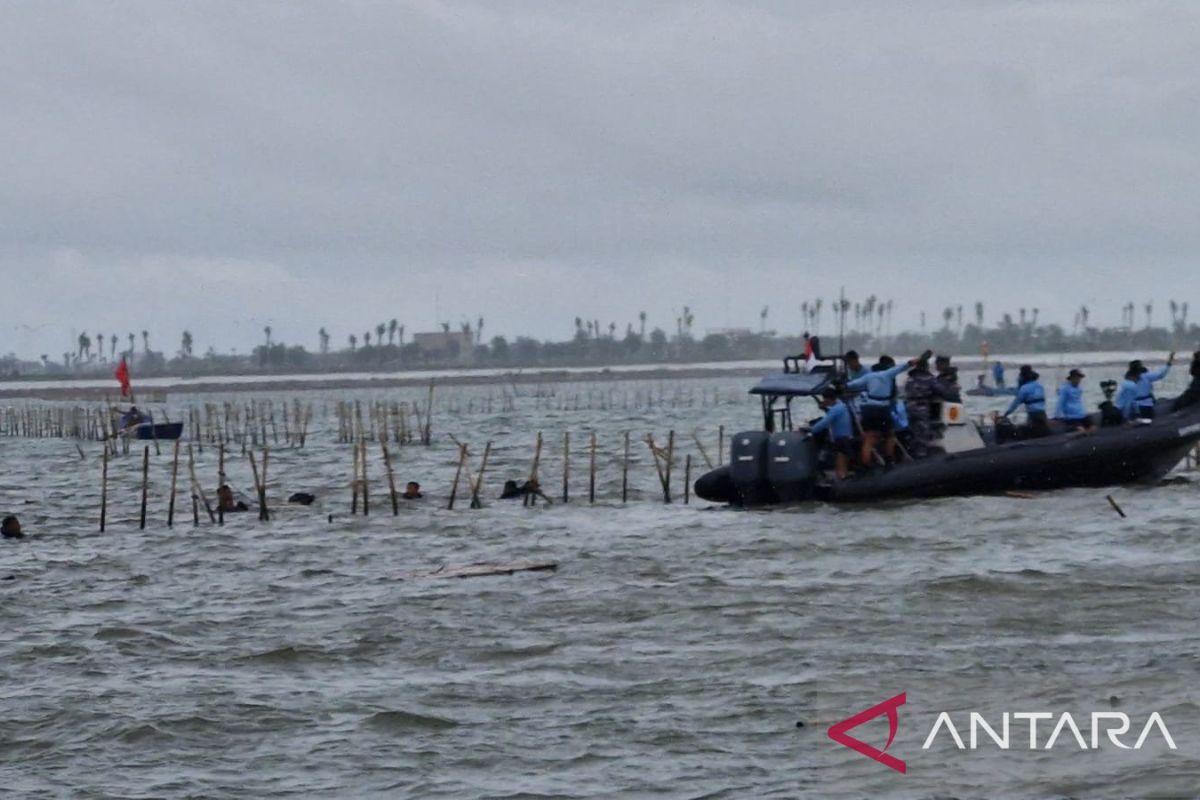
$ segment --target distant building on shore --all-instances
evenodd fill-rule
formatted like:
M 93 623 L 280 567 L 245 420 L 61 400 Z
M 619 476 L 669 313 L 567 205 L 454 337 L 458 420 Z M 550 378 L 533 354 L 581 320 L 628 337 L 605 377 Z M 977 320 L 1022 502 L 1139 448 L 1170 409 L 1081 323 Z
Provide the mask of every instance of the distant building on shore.
M 438 331 L 434 332 L 417 333 L 413 334 L 413 343 L 425 358 L 431 361 L 456 361 L 460 363 L 470 363 L 473 357 L 473 342 L 471 336 L 461 331 Z

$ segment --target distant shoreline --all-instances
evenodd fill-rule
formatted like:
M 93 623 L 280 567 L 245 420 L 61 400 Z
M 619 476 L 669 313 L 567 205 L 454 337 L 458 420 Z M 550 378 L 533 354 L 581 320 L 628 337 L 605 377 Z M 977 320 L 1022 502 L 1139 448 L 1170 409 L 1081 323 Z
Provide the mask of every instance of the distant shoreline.
M 698 379 L 741 376 L 753 379 L 781 368 L 781 360 L 714 362 L 698 364 L 655 364 L 613 367 L 546 368 L 533 370 L 473 369 L 413 371 L 392 373 L 334 373 L 314 374 L 207 376 L 200 378 L 163 377 L 134 381 L 135 390 L 153 401 L 162 395 L 278 391 L 415 388 L 435 384 L 439 386 L 471 386 L 493 384 L 534 385 L 547 383 Z M 89 400 L 117 399 L 115 380 L 85 378 L 76 380 L 24 380 L 0 381 L 0 399 Z M 1014 372 L 1018 364 L 1029 363 L 1044 370 L 1067 369 L 1073 366 L 1102 367 L 1119 367 L 1136 354 L 1113 352 L 1007 355 L 1001 360 Z M 979 369 L 984 362 L 980 356 L 955 357 L 955 363 L 965 372 Z M 1145 353 L 1139 355 L 1151 363 L 1164 360 L 1167 353 Z M 964 385 L 974 382 L 963 378 Z

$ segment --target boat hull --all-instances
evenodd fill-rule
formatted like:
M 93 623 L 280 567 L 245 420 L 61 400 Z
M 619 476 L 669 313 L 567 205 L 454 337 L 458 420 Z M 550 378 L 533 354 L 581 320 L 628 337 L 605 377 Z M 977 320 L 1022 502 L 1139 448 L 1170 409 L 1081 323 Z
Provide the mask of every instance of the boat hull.
M 1151 423 L 1099 429 L 1089 433 L 1068 433 L 936 456 L 814 487 L 815 498 L 835 503 L 855 503 L 891 499 L 909 499 L 986 494 L 1017 490 L 1049 490 L 1072 487 L 1099 487 L 1151 481 L 1164 477 L 1200 440 L 1200 409 L 1166 415 Z M 712 501 L 746 505 L 727 471 L 714 470 L 701 477 L 694 486 L 698 496 Z
M 136 426 L 131 433 L 131 438 L 142 440 L 175 440 L 181 437 L 184 426 L 184 422 L 174 422 L 170 423 L 146 423 Z

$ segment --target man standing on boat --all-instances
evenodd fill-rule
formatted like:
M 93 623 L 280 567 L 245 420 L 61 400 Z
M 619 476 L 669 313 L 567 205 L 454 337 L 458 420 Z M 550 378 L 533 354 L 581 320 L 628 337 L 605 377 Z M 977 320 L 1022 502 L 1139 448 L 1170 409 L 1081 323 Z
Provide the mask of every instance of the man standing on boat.
M 1172 402 L 1171 411 L 1177 411 L 1190 406 L 1200 401 L 1200 351 L 1195 351 L 1189 370 L 1191 382 L 1187 388 Z
M 1066 380 L 1059 389 L 1055 419 L 1061 420 L 1066 427 L 1071 430 L 1089 430 L 1092 426 L 1092 421 L 1084 406 L 1083 393 L 1080 383 L 1086 375 L 1078 369 L 1071 369 Z
M 1022 404 L 1026 406 L 1027 418 L 1026 436 L 1032 438 L 1044 436 L 1049 433 L 1046 411 L 1045 392 L 1038 380 L 1039 376 L 1030 365 L 1022 365 L 1019 372 L 1017 393 L 1002 417 L 1007 418 Z
M 1153 383 L 1163 379 L 1167 374 L 1173 362 L 1175 354 L 1173 350 L 1169 355 L 1165 366 L 1153 372 L 1149 371 L 1140 359 L 1131 361 L 1128 369 L 1117 395 L 1116 404 L 1127 420 L 1141 419 L 1150 420 L 1155 419 L 1155 399 L 1152 388 Z
M 849 408 L 838 396 L 838 391 L 830 385 L 822 391 L 820 403 L 826 412 L 824 417 L 811 427 L 809 434 L 815 436 L 827 431 L 831 449 L 835 458 L 835 474 L 839 480 L 847 478 L 848 473 L 849 459 L 853 449 L 851 420 Z
M 865 391 L 861 407 L 861 424 L 863 431 L 861 457 L 864 468 L 872 463 L 875 445 L 883 438 L 885 463 L 893 463 L 896 439 L 891 409 L 896 391 L 895 378 L 932 354 L 927 350 L 921 357 L 912 359 L 905 364 L 897 365 L 889 355 L 882 355 L 869 373 L 846 384 L 847 389 Z

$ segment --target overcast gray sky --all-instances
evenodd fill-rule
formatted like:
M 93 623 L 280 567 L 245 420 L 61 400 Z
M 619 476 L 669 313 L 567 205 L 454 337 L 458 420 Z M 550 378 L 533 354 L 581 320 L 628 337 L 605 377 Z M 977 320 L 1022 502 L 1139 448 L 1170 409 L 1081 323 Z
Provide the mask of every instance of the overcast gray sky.
M 838 292 L 895 298 L 897 323 L 915 325 L 920 310 L 985 299 L 989 319 L 1024 304 L 1068 324 L 1081 301 L 1092 305 L 1094 323 L 1117 323 L 1122 302 L 1156 299 L 1160 321 L 1170 297 L 1195 300 L 1200 120 L 1200 4 L 1139 2 L 713 2 L 541 2 L 279 3 L 37 2 L 0 6 L 0 352 L 60 357 L 81 328 L 92 334 L 150 330 L 152 345 L 173 352 L 186 327 L 200 349 L 249 349 L 269 322 L 277 338 L 315 348 L 323 324 L 338 343 L 395 316 L 411 331 L 484 315 L 486 334 L 569 337 L 576 314 L 624 327 L 642 309 L 667 330 L 684 303 L 695 309 L 697 331 L 728 325 L 756 326 L 759 308 L 769 304 L 771 327 L 798 331 L 800 302 Z

